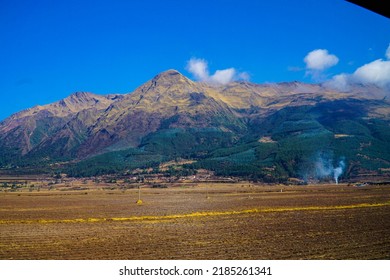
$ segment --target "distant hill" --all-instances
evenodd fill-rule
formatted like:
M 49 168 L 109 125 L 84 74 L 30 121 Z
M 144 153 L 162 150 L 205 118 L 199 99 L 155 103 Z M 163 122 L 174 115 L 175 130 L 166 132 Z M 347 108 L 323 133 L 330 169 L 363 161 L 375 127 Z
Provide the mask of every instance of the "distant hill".
M 282 182 L 292 178 L 304 180 L 329 179 L 340 176 L 345 179 L 354 179 L 376 176 L 388 177 L 390 173 L 390 105 L 385 91 L 375 86 L 354 85 L 348 92 L 335 91 L 320 84 L 308 84 L 297 82 L 270 84 L 256 84 L 245 81 L 234 82 L 227 85 L 214 85 L 192 81 L 175 70 L 169 70 L 158 75 L 129 94 L 103 96 L 85 92 L 77 92 L 62 100 L 45 106 L 38 106 L 16 113 L 0 123 L 0 165 L 2 169 L 32 172 L 65 172 L 72 176 L 90 176 L 111 173 L 125 173 L 137 168 L 153 168 L 157 173 L 162 162 L 189 158 L 191 163 L 180 167 L 180 171 L 187 174 L 201 168 L 212 170 L 218 175 L 235 176 L 270 182 Z

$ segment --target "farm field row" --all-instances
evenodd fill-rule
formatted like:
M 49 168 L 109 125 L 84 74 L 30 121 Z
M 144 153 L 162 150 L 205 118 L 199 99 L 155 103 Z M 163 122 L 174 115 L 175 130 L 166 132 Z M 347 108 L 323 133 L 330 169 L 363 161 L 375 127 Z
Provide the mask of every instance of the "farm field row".
M 345 185 L 288 186 L 247 185 L 243 184 L 199 184 L 188 186 L 174 186 L 163 189 L 146 188 L 141 190 L 142 204 L 137 206 L 138 190 L 99 190 L 93 187 L 80 191 L 51 191 L 0 193 L 0 259 L 390 259 L 390 186 L 367 186 L 359 188 Z

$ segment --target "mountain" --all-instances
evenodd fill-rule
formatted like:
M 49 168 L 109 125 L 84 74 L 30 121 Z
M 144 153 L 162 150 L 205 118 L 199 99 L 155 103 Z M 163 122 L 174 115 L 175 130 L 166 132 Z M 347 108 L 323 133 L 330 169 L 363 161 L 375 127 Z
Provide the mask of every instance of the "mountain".
M 192 163 L 182 166 L 178 170 L 185 173 L 201 168 L 209 169 L 220 175 L 241 176 L 267 181 L 284 181 L 291 177 L 303 179 L 317 179 L 328 178 L 335 174 L 335 169 L 343 162 L 342 177 L 351 179 L 366 176 L 388 176 L 390 168 L 390 105 L 387 99 L 388 92 L 375 86 L 353 85 L 347 93 L 334 90 L 321 84 L 308 84 L 297 82 L 270 84 L 256 84 L 245 81 L 233 82 L 224 86 L 192 81 L 175 70 L 169 70 L 159 74 L 131 93 L 120 95 L 100 95 L 84 92 L 77 92 L 62 100 L 45 106 L 37 106 L 15 114 L 0 123 L 0 166 L 4 169 L 36 169 L 53 171 L 57 169 L 75 176 L 85 176 L 116 172 L 125 172 L 138 168 L 153 167 L 157 172 L 162 162 L 181 158 L 190 159 Z
M 0 150 L 2 153 L 2 162 L 11 162 L 24 157 L 33 155 L 37 151 L 45 150 L 52 143 L 60 142 L 56 151 L 46 151 L 46 153 L 53 153 L 53 156 L 57 156 L 62 153 L 70 152 L 74 147 L 81 143 L 84 136 L 89 126 L 93 125 L 97 120 L 100 114 L 113 103 L 123 98 L 121 95 L 112 95 L 102 96 L 84 92 L 76 92 L 70 96 L 57 102 L 43 106 L 37 106 L 20 112 L 13 115 L 0 123 Z

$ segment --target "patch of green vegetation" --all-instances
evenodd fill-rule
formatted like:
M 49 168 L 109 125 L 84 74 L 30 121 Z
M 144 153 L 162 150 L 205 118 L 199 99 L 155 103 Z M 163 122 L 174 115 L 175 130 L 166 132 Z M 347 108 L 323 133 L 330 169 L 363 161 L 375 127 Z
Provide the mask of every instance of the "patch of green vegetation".
M 201 157 L 218 147 L 228 147 L 232 145 L 234 141 L 233 133 L 222 131 L 216 128 L 197 128 L 185 129 L 175 128 L 173 129 L 164 129 L 150 134 L 143 139 L 140 147 L 144 150 L 150 153 L 164 155 L 170 158 L 180 157 L 187 158 Z
M 133 148 L 125 150 L 110 152 L 94 156 L 71 165 L 63 170 L 64 172 L 75 177 L 85 177 L 96 176 L 106 174 L 122 173 L 128 170 L 139 168 L 144 168 L 155 167 L 165 160 L 164 156 L 149 153 Z

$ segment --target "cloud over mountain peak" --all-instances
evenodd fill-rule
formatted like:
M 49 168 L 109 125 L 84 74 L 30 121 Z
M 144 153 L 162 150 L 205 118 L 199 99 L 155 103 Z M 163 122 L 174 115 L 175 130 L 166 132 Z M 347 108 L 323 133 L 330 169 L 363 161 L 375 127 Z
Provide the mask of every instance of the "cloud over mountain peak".
M 187 63 L 186 70 L 192 74 L 196 80 L 213 84 L 219 84 L 224 85 L 237 80 L 249 80 L 249 74 L 245 72 L 238 72 L 234 67 L 220 70 L 216 70 L 214 74 L 210 75 L 208 66 L 208 62 L 204 59 L 196 58 L 191 58 Z

